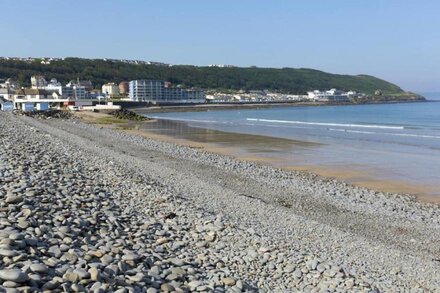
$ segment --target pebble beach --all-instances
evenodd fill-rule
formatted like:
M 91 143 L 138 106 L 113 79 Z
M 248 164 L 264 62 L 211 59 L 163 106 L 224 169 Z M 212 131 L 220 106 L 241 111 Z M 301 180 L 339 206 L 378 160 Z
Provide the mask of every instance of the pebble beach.
M 83 122 L 79 119 L 39 119 L 0 112 L 0 292 L 299 292 L 440 292 L 440 210 L 438 205 L 419 202 L 413 196 L 379 192 L 349 185 L 341 181 L 323 178 L 307 172 L 288 171 L 176 144 L 143 137 Z

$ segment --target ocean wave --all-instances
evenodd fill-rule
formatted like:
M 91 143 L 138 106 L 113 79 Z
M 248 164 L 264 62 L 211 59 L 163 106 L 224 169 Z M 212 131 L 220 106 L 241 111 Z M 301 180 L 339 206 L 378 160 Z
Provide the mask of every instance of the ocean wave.
M 406 128 L 403 126 L 389 126 L 385 125 L 363 124 L 351 124 L 333 123 L 311 122 L 300 121 L 282 120 L 261 119 L 255 118 L 246 118 L 247 121 L 252 121 L 265 122 L 274 123 L 295 124 L 313 125 L 324 126 L 344 127 L 361 128 L 366 128 L 387 129 L 402 130 Z
M 165 120 L 172 121 L 192 122 L 209 123 L 218 123 L 227 124 L 227 122 L 224 122 L 212 120 L 200 120 L 194 119 L 176 118 L 163 117 L 155 116 L 149 116 L 150 118 L 155 119 Z
M 354 130 L 342 129 L 337 129 L 329 128 L 328 130 L 332 131 L 345 132 L 352 133 L 367 134 L 371 134 L 375 135 L 379 134 L 393 136 L 411 137 L 424 138 L 429 138 L 440 139 L 440 136 L 430 135 L 415 134 L 405 133 L 395 133 L 383 132 L 363 131 Z

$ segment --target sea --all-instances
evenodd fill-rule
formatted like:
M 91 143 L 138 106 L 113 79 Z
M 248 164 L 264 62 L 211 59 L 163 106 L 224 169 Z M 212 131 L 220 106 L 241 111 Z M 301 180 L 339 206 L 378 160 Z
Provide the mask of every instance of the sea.
M 276 166 L 311 170 L 324 175 L 343 179 L 359 185 L 389 191 L 415 194 L 420 196 L 440 198 L 440 94 L 425 94 L 430 101 L 417 103 L 374 104 L 370 105 L 324 106 L 280 107 L 254 109 L 213 110 L 198 112 L 183 112 L 155 113 L 147 116 L 163 120 L 184 123 L 193 128 L 207 129 L 230 133 L 262 136 L 292 141 L 291 147 L 278 147 L 269 139 L 266 145 L 260 143 L 254 148 L 244 143 L 245 148 L 239 151 L 249 157 L 262 158 Z M 307 144 L 297 144 L 298 140 Z

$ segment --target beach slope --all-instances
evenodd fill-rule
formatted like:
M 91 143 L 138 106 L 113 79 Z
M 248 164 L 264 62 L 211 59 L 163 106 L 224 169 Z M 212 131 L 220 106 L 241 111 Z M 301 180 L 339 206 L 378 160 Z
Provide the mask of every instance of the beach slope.
M 124 132 L 84 123 L 79 120 L 39 120 L 0 112 L 0 218 L 1 261 L 0 278 L 3 287 L 76 290 L 136 290 L 140 292 L 148 287 L 164 291 L 262 291 L 362 291 L 439 291 L 440 247 L 440 211 L 436 205 L 418 202 L 412 197 L 394 194 L 386 194 L 352 186 L 335 180 L 328 180 L 303 172 L 285 171 L 192 148 L 133 135 Z

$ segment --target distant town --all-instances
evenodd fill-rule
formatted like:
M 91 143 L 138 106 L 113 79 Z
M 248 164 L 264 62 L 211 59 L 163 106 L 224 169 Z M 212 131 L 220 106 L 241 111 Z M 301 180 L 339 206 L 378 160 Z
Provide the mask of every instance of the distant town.
M 30 78 L 31 88 L 22 87 L 17 81 L 12 78 L 0 81 L 0 106 L 2 110 L 18 110 L 27 111 L 57 109 L 70 106 L 79 109 L 90 107 L 96 107 L 97 101 L 102 109 L 101 102 L 106 102 L 107 107 L 113 107 L 113 102 L 117 101 L 134 102 L 139 102 L 151 105 L 184 104 L 224 103 L 293 102 L 309 101 L 324 102 L 349 102 L 351 98 L 364 98 L 365 94 L 352 91 L 346 92 L 335 89 L 323 91 L 316 90 L 308 92 L 307 95 L 294 95 L 270 92 L 266 90 L 238 91 L 234 93 L 225 93 L 213 91 L 207 93 L 202 89 L 191 88 L 187 89 L 167 81 L 157 80 L 138 80 L 124 81 L 117 83 L 112 82 L 103 84 L 98 90 L 90 80 L 75 79 L 64 84 L 53 78 L 48 81 L 43 75 L 35 75 Z
M 397 86 L 374 77 L 364 75 L 350 76 L 331 74 L 312 69 L 240 67 L 229 64 L 210 64 L 206 66 L 176 65 L 161 62 L 125 59 L 103 58 L 89 59 L 85 58 L 27 57 L 0 57 L 0 110 L 19 110 L 28 111 L 65 108 L 80 109 L 110 108 L 122 105 L 127 108 L 140 107 L 213 104 L 244 104 L 309 103 L 331 104 L 408 101 L 425 100 L 422 96 L 405 92 Z
M 4 60 L 21 61 L 31 63 L 38 61 L 42 64 L 44 64 L 48 65 L 55 61 L 62 61 L 66 58 L 46 57 L 41 57 L 37 58 L 33 57 L 0 57 L 0 60 Z M 173 65 L 161 62 L 150 61 L 138 60 L 123 59 L 105 58 L 98 58 L 97 60 L 116 62 L 120 62 L 130 64 L 148 65 L 165 66 L 171 66 Z

